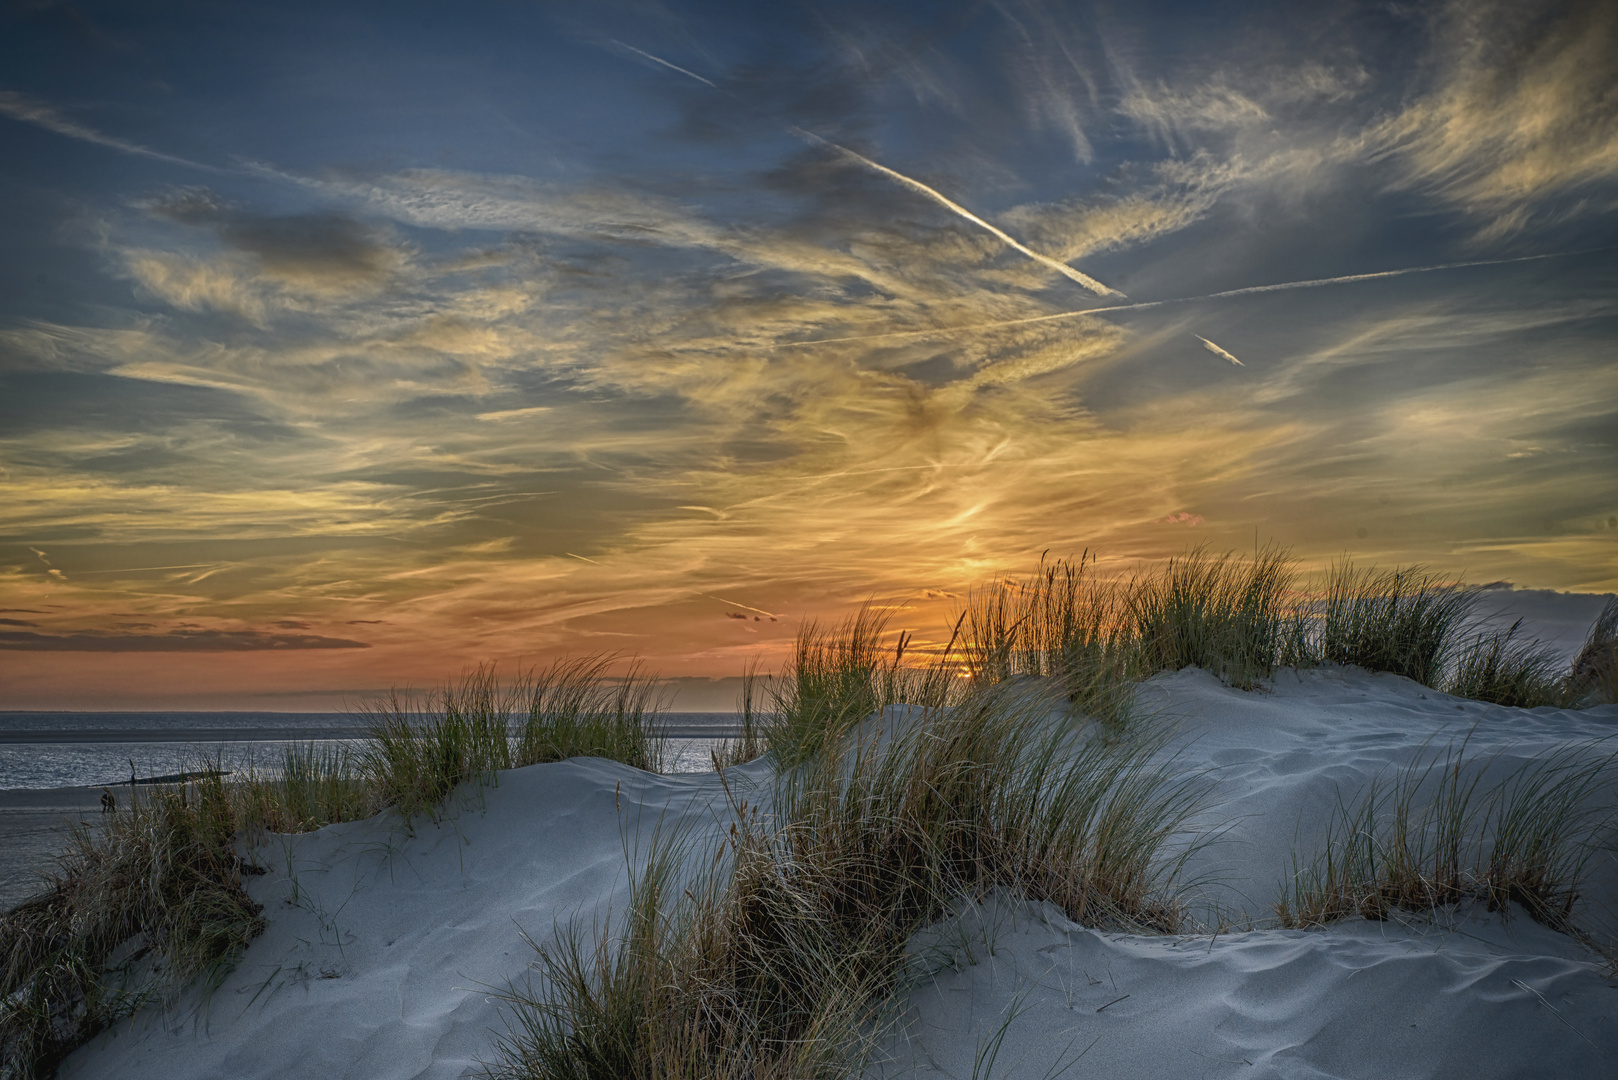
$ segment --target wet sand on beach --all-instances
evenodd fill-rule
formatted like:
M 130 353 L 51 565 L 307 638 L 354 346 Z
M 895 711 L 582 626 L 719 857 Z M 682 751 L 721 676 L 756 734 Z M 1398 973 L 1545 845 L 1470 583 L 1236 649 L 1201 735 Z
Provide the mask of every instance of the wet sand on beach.
M 45 875 L 53 869 L 55 857 L 65 849 L 68 832 L 73 822 L 84 822 L 95 828 L 102 818 L 100 802 L 102 791 L 100 787 L 66 787 L 68 788 L 0 790 L 0 911 L 8 910 L 47 887 Z M 121 804 L 129 797 L 125 788 L 114 792 Z

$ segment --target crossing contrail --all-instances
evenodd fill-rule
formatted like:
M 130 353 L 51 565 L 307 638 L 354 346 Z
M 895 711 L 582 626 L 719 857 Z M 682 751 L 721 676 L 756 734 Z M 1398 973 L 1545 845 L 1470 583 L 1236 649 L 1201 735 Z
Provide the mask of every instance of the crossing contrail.
M 824 344 L 882 340 L 903 340 L 973 331 L 1014 327 L 1081 318 L 1088 316 L 1147 309 L 1163 306 L 1229 298 L 1271 292 L 1349 284 L 1408 275 L 1474 267 L 1511 264 L 1596 253 L 1612 249 L 1602 248 L 1507 258 L 1446 263 L 1384 271 L 1239 288 L 1195 296 L 1103 306 L 1021 318 L 955 326 L 776 343 L 768 348 L 793 348 Z
M 717 84 L 689 70 L 662 59 L 650 53 L 613 38 L 611 43 L 635 53 L 657 64 L 681 74 L 685 75 L 710 87 L 717 89 Z
M 831 149 L 856 163 L 864 166 L 937 203 L 962 218 L 984 229 L 1008 246 L 1035 261 L 1059 273 L 1099 296 L 1126 297 L 1123 293 L 1105 285 L 1069 265 L 1032 250 L 1005 232 L 929 186 L 844 147 L 795 126 L 793 132 L 817 144 Z
M 958 216 L 984 229 L 1008 246 L 1031 259 L 1059 273 L 1098 296 L 1126 298 L 1122 292 L 1111 288 L 1070 266 L 1033 250 L 1000 229 L 931 187 L 849 149 L 801 128 L 791 127 L 791 131 L 798 136 L 829 149 L 939 204 Z M 660 65 L 716 89 L 718 85 L 697 74 L 638 48 L 614 39 L 613 43 Z
M 1193 334 L 1203 345 L 1211 353 L 1228 361 L 1237 366 L 1245 366 L 1240 360 L 1228 351 L 1200 335 Z

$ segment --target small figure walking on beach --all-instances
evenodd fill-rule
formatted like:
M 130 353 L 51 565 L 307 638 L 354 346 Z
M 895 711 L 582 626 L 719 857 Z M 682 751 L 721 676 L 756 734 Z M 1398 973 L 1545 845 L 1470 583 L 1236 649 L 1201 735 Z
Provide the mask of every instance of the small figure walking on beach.
M 110 789 L 103 787 L 100 801 L 103 814 L 112 813 L 116 811 L 117 803 L 116 797 L 111 793 Z

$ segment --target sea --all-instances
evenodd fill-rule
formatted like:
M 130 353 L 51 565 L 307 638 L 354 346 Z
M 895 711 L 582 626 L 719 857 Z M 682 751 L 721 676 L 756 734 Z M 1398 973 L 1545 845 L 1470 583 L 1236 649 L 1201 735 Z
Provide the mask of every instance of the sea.
M 116 712 L 0 711 L 0 790 L 112 785 L 178 775 L 213 762 L 230 771 L 252 768 L 273 770 L 289 744 L 331 746 L 362 739 L 366 720 L 351 713 L 212 712 Z M 737 721 L 734 713 L 669 713 L 663 719 L 667 741 L 666 771 L 690 773 L 712 769 L 710 754 L 735 732 Z

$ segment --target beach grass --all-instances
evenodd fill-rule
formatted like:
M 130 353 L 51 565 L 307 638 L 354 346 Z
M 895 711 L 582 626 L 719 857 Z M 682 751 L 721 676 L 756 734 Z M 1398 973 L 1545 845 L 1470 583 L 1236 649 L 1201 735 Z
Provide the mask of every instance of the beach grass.
M 1306 864 L 1295 857 L 1293 877 L 1275 908 L 1282 926 L 1292 928 L 1323 926 L 1347 917 L 1386 919 L 1394 909 L 1420 912 L 1467 900 L 1480 900 L 1495 911 L 1516 900 L 1536 919 L 1556 929 L 1571 930 L 1574 906 L 1599 841 L 1618 823 L 1614 807 L 1595 798 L 1618 770 L 1618 753 L 1605 743 L 1572 746 L 1524 763 L 1485 788 L 1482 782 L 1489 763 L 1467 762 L 1465 744 L 1413 763 L 1389 781 L 1373 781 L 1354 804 L 1342 803 L 1318 854 Z
M 1569 675 L 1570 693 L 1579 700 L 1592 704 L 1618 704 L 1618 597 L 1608 600 L 1592 626 L 1580 651 L 1574 658 Z
M 109 820 L 99 836 L 79 826 L 60 859 L 49 891 L 0 916 L 0 1073 L 21 1080 L 49 1077 L 65 1054 L 97 1032 L 148 1003 L 169 1001 L 180 989 L 200 979 L 208 987 L 218 984 L 236 955 L 262 927 L 259 908 L 243 888 L 244 864 L 234 844 L 233 806 L 218 775 L 173 789 L 131 794 L 127 809 Z
M 1453 584 L 1420 567 L 1358 568 L 1346 560 L 1332 569 L 1327 578 L 1324 596 L 1319 605 L 1318 657 L 1324 663 L 1357 665 L 1367 670 L 1401 675 L 1430 687 L 1440 687 L 1476 602 L 1476 591 Z
M 744 668 L 738 693 L 737 712 L 740 733 L 727 741 L 712 755 L 716 770 L 754 761 L 768 751 L 763 729 L 767 718 L 759 711 L 763 701 L 763 688 L 757 662 L 749 662 Z
M 1273 545 L 1245 556 L 1197 547 L 1129 580 L 1101 579 L 1092 555 L 1045 561 L 1029 577 L 1005 576 L 971 592 L 961 610 L 949 653 L 977 686 L 1033 677 L 1061 683 L 1078 712 L 1119 728 L 1128 723 L 1138 682 L 1159 673 L 1196 665 L 1240 689 L 1255 689 L 1279 667 L 1302 669 L 1332 663 L 1399 675 L 1455 695 L 1515 707 L 1572 707 L 1618 701 L 1618 599 L 1607 604 L 1570 671 L 1561 670 L 1553 650 L 1520 636 L 1521 621 L 1504 631 L 1476 631 L 1477 590 L 1453 583 L 1419 566 L 1384 568 L 1337 563 L 1313 589 L 1300 587 L 1290 555 Z
M 1131 584 L 1127 604 L 1138 644 L 1138 669 L 1143 677 L 1196 665 L 1238 688 L 1251 689 L 1274 671 L 1288 639 L 1289 615 L 1286 602 L 1292 579 L 1292 563 L 1286 551 L 1273 547 L 1256 552 L 1249 561 L 1228 553 L 1217 557 L 1200 546 Z
M 46 891 L 0 917 L 0 942 L 5 958 L 0 980 L 0 1078 L 25 1080 L 48 1076 L 66 1054 L 112 1022 L 152 1002 L 165 1002 L 200 979 L 205 994 L 229 968 L 235 956 L 262 927 L 257 907 L 243 887 L 243 875 L 254 871 L 243 853 L 265 833 L 300 833 L 396 808 L 407 823 L 417 815 L 436 816 L 455 787 L 465 781 L 488 782 L 495 770 L 583 755 L 605 756 L 651 770 L 662 763 L 660 683 L 631 662 L 623 676 L 608 675 L 617 657 L 562 659 L 547 668 L 502 682 L 490 666 L 479 667 L 419 700 L 396 692 L 361 709 L 371 724 L 366 738 L 353 743 L 288 745 L 276 762 L 227 775 L 218 761 L 201 761 L 184 782 L 131 793 L 122 811 L 107 817 L 100 831 L 76 828 Z
M 1571 683 L 1554 651 L 1535 641 L 1524 641 L 1518 635 L 1522 625 L 1519 618 L 1509 629 L 1479 635 L 1458 654 L 1454 673 L 1443 688 L 1450 694 L 1506 706 L 1528 708 L 1544 706 L 1565 707 L 1576 703 Z
M 1003 577 L 971 593 L 956 623 L 960 655 L 971 681 L 977 686 L 994 685 L 1022 677 L 1048 678 L 1060 687 L 1076 710 L 1098 721 L 1118 728 L 1127 723 L 1134 703 L 1136 645 L 1128 621 L 1128 592 L 1116 583 L 1097 579 L 1088 551 L 1076 559 L 1043 560 L 1031 578 Z
M 359 758 L 361 772 L 383 806 L 396 806 L 408 821 L 421 813 L 436 818 L 450 792 L 465 781 L 489 782 L 498 770 L 585 756 L 607 757 L 652 772 L 662 765 L 665 742 L 660 732 L 663 697 L 657 680 L 631 661 L 625 674 L 613 678 L 609 673 L 618 658 L 608 655 L 558 659 L 548 666 L 503 682 L 489 664 L 477 668 L 420 699 L 396 691 L 363 707 L 370 724 Z
M 277 768 L 249 767 L 230 777 L 225 792 L 232 804 L 234 821 L 243 829 L 277 833 L 298 833 L 312 831 L 327 825 L 367 817 L 381 809 L 379 794 L 362 772 L 357 746 L 348 742 L 326 742 L 289 743 L 280 754 Z M 223 761 L 205 759 L 203 771 L 223 774 Z
M 910 637 L 907 633 L 888 634 L 887 616 L 868 603 L 842 622 L 828 629 L 809 619 L 798 632 L 791 657 L 782 671 L 764 685 L 770 709 L 763 719 L 763 740 L 779 768 L 788 768 L 812 758 L 840 740 L 855 724 L 893 704 L 944 705 L 954 692 L 952 670 L 938 660 L 918 667 L 905 664 Z M 891 648 L 885 640 L 894 637 Z
M 617 925 L 564 933 L 555 945 L 539 946 L 541 978 L 508 990 L 509 1026 L 488 1073 L 496 1078 L 855 1076 L 896 1014 L 897 995 L 927 973 L 926 960 L 909 949 L 914 933 L 946 914 L 954 901 L 1000 889 L 1056 904 L 1084 925 L 1172 931 L 1184 916 L 1176 875 L 1195 843 L 1179 842 L 1199 801 L 1199 786 L 1151 764 L 1158 742 L 1079 739 L 1071 725 L 1051 725 L 1063 699 L 1014 684 L 989 687 L 948 708 L 889 709 L 884 718 L 846 728 L 781 773 L 764 807 L 731 797 L 732 823 L 716 851 L 663 847 L 635 873 L 626 917 Z

